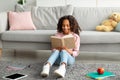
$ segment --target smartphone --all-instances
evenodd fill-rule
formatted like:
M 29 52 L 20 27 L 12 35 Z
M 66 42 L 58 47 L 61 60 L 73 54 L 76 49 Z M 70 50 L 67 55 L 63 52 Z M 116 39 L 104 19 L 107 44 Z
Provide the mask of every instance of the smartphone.
M 12 80 L 18 80 L 22 78 L 29 76 L 27 75 L 22 74 L 18 73 L 16 73 L 14 74 L 8 75 L 3 77 L 3 79 Z

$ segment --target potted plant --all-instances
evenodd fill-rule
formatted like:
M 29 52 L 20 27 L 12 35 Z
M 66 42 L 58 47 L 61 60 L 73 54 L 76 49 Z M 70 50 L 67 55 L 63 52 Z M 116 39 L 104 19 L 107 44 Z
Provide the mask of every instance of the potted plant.
M 26 0 L 18 0 L 17 3 L 23 5 L 26 3 Z

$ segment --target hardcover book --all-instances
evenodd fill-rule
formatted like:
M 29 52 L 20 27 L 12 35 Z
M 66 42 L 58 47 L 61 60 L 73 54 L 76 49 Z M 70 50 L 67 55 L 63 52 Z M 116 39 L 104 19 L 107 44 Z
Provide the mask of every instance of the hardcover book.
M 98 72 L 91 72 L 85 75 L 88 77 L 95 79 L 103 79 L 107 77 L 115 76 L 115 74 L 111 72 L 106 71 L 102 74 L 98 74 Z
M 70 49 L 75 47 L 75 41 L 73 36 L 65 36 L 61 38 L 62 37 L 51 36 L 51 44 L 52 48 L 60 47 L 64 47 L 64 46 Z

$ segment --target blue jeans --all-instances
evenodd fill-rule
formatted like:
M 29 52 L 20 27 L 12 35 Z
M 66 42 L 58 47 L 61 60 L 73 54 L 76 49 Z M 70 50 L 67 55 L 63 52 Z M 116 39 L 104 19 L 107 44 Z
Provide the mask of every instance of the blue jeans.
M 75 60 L 75 57 L 71 56 L 66 50 L 58 51 L 60 50 L 55 50 L 49 58 L 47 62 L 48 62 L 52 65 L 51 66 L 54 64 L 58 64 L 59 65 L 64 62 L 65 63 L 68 65 L 70 65 L 74 64 Z

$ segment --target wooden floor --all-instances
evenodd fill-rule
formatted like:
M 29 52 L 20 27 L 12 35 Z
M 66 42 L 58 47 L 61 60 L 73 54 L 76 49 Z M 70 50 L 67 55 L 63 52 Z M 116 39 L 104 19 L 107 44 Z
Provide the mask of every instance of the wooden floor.
M 2 48 L 0 48 L 0 58 L 2 54 Z

